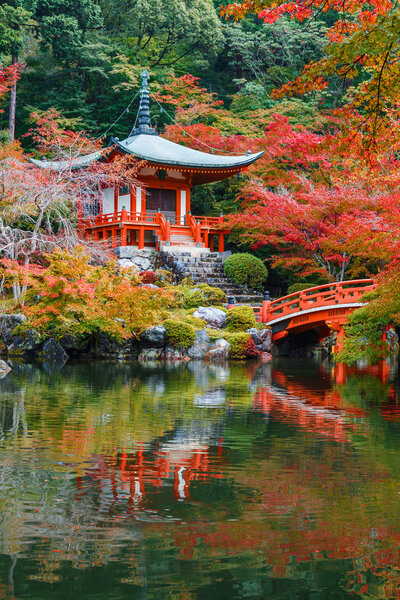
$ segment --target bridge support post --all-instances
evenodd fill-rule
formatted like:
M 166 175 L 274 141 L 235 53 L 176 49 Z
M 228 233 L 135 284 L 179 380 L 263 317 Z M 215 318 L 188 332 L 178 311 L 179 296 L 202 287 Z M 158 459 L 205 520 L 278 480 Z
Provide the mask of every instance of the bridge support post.
M 264 292 L 264 296 L 262 304 L 261 317 L 261 322 L 263 323 L 267 323 L 268 321 L 268 311 L 270 304 L 271 304 L 269 291 L 265 290 Z

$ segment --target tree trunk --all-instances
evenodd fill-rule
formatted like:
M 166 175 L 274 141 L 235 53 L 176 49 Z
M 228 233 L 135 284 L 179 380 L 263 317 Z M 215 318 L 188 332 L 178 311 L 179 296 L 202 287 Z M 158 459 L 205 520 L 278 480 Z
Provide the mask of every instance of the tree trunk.
M 15 138 L 15 121 L 16 109 L 17 87 L 17 81 L 15 81 L 11 88 L 9 116 L 10 141 L 13 142 Z M 13 55 L 12 60 L 12 64 L 15 65 L 18 61 L 18 56 Z

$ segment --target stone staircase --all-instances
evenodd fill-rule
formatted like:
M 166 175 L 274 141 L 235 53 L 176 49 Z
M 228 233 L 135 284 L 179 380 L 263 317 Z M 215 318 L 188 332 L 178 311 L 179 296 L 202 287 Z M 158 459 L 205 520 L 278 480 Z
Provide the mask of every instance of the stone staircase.
M 162 252 L 162 264 L 171 269 L 178 275 L 180 279 L 186 278 L 190 278 L 194 284 L 202 283 L 206 283 L 211 286 L 220 288 L 225 292 L 227 296 L 235 298 L 235 304 L 249 304 L 253 306 L 257 306 L 261 305 L 263 299 L 263 295 L 253 290 L 249 290 L 238 284 L 226 278 L 224 274 L 224 261 L 223 256 L 216 252 L 205 252 L 204 250 L 196 254 L 190 252 L 186 252 L 182 249 L 180 253 L 170 252 Z

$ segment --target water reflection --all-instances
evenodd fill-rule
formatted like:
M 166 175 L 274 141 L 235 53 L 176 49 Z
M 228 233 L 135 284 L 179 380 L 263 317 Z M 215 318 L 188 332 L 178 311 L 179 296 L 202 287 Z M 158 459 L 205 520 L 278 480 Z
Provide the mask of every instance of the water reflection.
M 184 365 L 67 364 L 60 371 L 20 364 L 0 384 L 0 598 L 70 598 L 73 594 L 93 598 L 147 598 L 152 599 L 255 598 L 389 598 L 398 597 L 400 478 L 398 462 L 399 381 L 394 370 L 387 367 L 344 371 L 326 363 L 277 361 L 271 364 L 256 363 L 224 366 L 191 363 Z

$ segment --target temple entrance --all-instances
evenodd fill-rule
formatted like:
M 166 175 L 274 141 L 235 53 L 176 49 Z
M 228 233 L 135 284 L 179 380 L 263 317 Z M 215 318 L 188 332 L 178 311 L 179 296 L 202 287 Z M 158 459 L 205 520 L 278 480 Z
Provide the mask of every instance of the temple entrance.
M 168 220 L 169 219 L 173 226 L 176 222 L 176 190 L 172 189 L 152 188 L 146 188 L 146 212 L 150 213 L 154 213 L 160 210 Z

